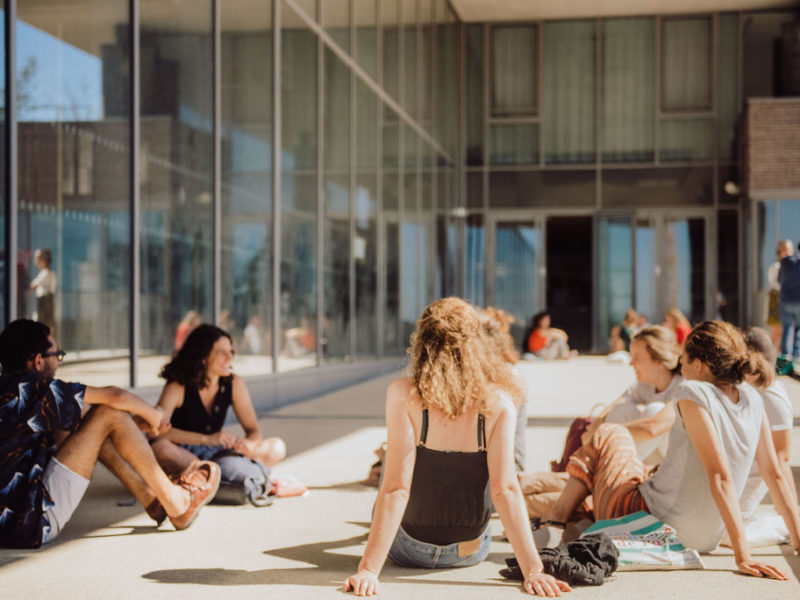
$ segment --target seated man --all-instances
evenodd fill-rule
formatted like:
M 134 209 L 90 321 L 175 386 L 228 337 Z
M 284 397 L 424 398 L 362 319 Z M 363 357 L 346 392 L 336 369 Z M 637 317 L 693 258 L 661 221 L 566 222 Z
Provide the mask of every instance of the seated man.
M 11 323 L 0 335 L 0 361 L 3 371 L 0 381 L 0 547 L 35 548 L 54 539 L 69 520 L 87 488 L 95 464 L 100 456 L 148 509 L 148 513 L 157 520 L 160 513 L 168 516 L 176 529 L 186 528 L 193 522 L 201 507 L 213 498 L 220 481 L 220 471 L 218 465 L 201 461 L 193 463 L 174 484 L 158 465 L 140 428 L 155 434 L 165 430 L 161 412 L 133 394 L 116 387 L 97 388 L 55 379 L 55 373 L 64 354 L 57 346 L 48 326 L 21 318 Z M 82 419 L 83 404 L 91 406 Z M 58 438 L 64 441 L 56 448 Z

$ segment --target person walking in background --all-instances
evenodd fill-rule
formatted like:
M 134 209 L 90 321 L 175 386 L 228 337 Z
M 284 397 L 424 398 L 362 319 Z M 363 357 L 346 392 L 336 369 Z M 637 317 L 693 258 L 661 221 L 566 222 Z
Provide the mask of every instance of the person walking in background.
M 51 270 L 52 256 L 50 249 L 46 248 L 38 248 L 34 254 L 34 261 L 39 271 L 37 275 L 32 281 L 29 289 L 34 290 L 36 298 L 36 310 L 33 318 L 53 328 L 55 324 L 55 296 L 57 289 L 57 275 Z
M 793 255 L 793 245 L 791 240 L 784 239 L 777 243 L 776 252 L 776 261 L 771 264 L 767 271 L 767 277 L 769 286 L 768 293 L 768 299 L 767 316 L 766 321 L 770 328 L 771 338 L 776 348 L 780 346 L 782 329 L 779 308 L 780 285 L 778 279 L 782 258 Z
M 793 361 L 793 368 L 796 373 L 800 372 L 800 255 L 792 252 L 781 259 L 778 281 L 780 286 L 779 305 L 779 311 L 782 328 L 780 350 L 784 359 Z

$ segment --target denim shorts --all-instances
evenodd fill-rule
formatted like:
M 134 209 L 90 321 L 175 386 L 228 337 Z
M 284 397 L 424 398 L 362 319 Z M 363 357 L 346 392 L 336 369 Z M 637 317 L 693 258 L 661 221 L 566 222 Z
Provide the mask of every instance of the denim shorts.
M 485 531 L 475 540 L 464 542 L 458 542 L 446 545 L 438 545 L 418 540 L 407 534 L 404 529 L 400 527 L 390 549 L 388 557 L 398 566 L 417 568 L 443 568 L 472 566 L 485 560 L 489 552 L 491 540 L 491 531 L 488 523 Z
M 187 450 L 196 456 L 199 460 L 210 460 L 217 454 L 223 450 L 222 446 L 216 445 L 212 446 L 199 444 L 179 444 L 177 445 Z

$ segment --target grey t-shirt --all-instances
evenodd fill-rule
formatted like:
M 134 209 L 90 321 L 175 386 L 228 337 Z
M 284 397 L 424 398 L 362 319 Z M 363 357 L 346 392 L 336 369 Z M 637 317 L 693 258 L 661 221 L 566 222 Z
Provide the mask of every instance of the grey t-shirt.
M 679 539 L 685 546 L 701 551 L 710 551 L 716 548 L 724 533 L 724 524 L 711 494 L 708 477 L 696 451 L 684 427 L 682 418 L 678 418 L 670 431 L 668 454 L 654 475 L 639 487 L 651 513 L 675 529 Z M 707 410 L 715 427 L 723 453 L 727 459 L 737 499 L 741 495 L 754 457 L 763 417 L 763 402 L 759 393 L 747 383 L 739 384 L 739 401 L 734 405 L 714 384 L 697 381 L 685 381 L 675 392 L 675 401 L 689 400 L 698 404 Z
M 791 429 L 793 425 L 793 408 L 785 388 L 777 378 L 768 388 L 760 391 L 769 425 L 771 431 L 778 431 Z M 740 507 L 743 515 L 747 516 L 754 512 L 768 491 L 767 487 L 760 474 L 757 462 L 754 460 L 743 492 L 740 499 Z
M 639 405 L 646 405 L 655 402 L 660 402 L 665 403 L 674 399 L 674 394 L 676 388 L 685 380 L 681 375 L 677 374 L 672 377 L 670 382 L 666 388 L 658 393 L 654 385 L 637 382 L 633 384 L 623 393 L 624 401 Z

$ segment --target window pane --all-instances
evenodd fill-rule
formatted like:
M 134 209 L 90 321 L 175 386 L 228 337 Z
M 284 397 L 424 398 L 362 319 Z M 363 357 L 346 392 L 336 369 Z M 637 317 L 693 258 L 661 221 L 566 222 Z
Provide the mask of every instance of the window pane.
M 779 66 L 782 62 L 784 69 L 790 70 L 793 64 L 792 60 L 781 60 L 781 56 L 788 56 L 791 52 L 791 23 L 797 19 L 798 11 L 751 13 L 743 15 L 742 32 L 742 81 L 743 97 L 745 101 L 749 98 L 787 95 L 796 96 L 797 92 L 792 90 L 792 78 L 788 75 L 782 78 Z M 784 42 L 784 28 L 787 38 Z
M 537 164 L 539 160 L 539 124 L 502 124 L 500 125 L 492 125 L 490 131 L 490 154 L 489 161 L 492 165 L 515 164 Z
M 711 109 L 711 18 L 698 19 L 667 19 L 663 20 L 662 67 L 662 109 L 667 110 L 702 110 Z
M 654 43 L 654 18 L 649 18 L 603 19 L 603 132 L 602 137 L 603 153 L 602 162 L 652 162 L 654 158 L 654 114 L 655 110 Z
M 298 333 L 309 340 L 304 346 L 309 348 L 317 344 L 310 341 L 310 331 L 315 331 L 317 308 L 316 290 L 317 198 L 317 37 L 297 20 L 285 1 L 281 8 L 282 21 L 281 40 L 281 130 L 282 134 L 281 147 L 281 305 L 280 309 L 281 353 L 277 368 L 282 371 L 315 365 L 316 353 L 297 352 L 296 345 L 289 341 Z
M 483 139 L 485 123 L 484 88 L 484 39 L 483 35 L 484 27 L 480 25 L 469 25 L 467 31 L 467 92 L 466 106 L 467 116 L 467 165 L 482 165 L 484 160 L 484 143 Z
M 595 21 L 547 22 L 544 31 L 544 76 L 545 102 L 544 106 L 545 162 L 549 164 L 570 163 L 590 163 L 595 161 Z
M 130 107 L 128 100 L 128 8 L 125 0 L 65 1 L 55 13 L 51 2 L 32 0 L 18 3 L 17 43 L 19 220 L 18 225 L 18 317 L 35 318 L 53 326 L 57 343 L 68 351 L 64 374 L 79 375 L 85 383 L 128 385 L 130 212 L 129 146 Z M 118 358 L 98 380 L 84 364 L 68 365 L 74 360 Z M 171 119 L 165 115 L 157 122 L 143 123 L 143 132 L 170 125 Z M 163 146 L 180 146 L 176 136 L 163 138 Z M 163 350 L 172 350 L 172 333 L 166 332 Z M 167 317 L 161 302 L 154 318 Z M 207 189 L 202 183 L 193 188 L 198 194 Z
M 620 324 L 626 310 L 633 306 L 633 274 L 632 227 L 631 218 L 600 218 L 597 223 L 598 240 L 597 244 L 598 256 L 598 275 L 596 279 L 598 288 L 597 325 L 596 338 L 601 348 L 607 348 L 607 341 L 612 327 Z
M 603 171 L 602 188 L 602 207 L 633 207 L 666 206 L 694 204 L 699 205 L 709 205 L 713 203 L 713 177 L 711 168 L 701 167 L 690 168 L 607 170 Z
M 711 160 L 713 156 L 714 134 L 713 121 L 709 119 L 700 120 L 696 119 L 686 119 L 684 120 L 664 120 L 660 121 L 659 142 L 659 159 L 664 162 L 671 162 L 701 160 Z
M 466 220 L 465 235 L 465 268 L 466 272 L 465 291 L 465 299 L 477 306 L 484 306 L 484 298 L 485 256 L 485 229 L 482 215 L 469 215 Z
M 492 114 L 532 114 L 536 112 L 537 101 L 536 88 L 537 68 L 536 64 L 537 48 L 537 32 L 535 26 L 515 26 L 511 27 L 493 27 L 492 33 Z
M 399 22 L 399 0 L 381 0 L 382 4 L 383 38 L 383 89 L 395 100 L 399 100 L 399 72 L 400 66 L 399 47 L 399 37 L 400 33 Z
M 718 128 L 718 154 L 720 159 L 735 159 L 737 155 L 736 140 L 736 121 L 738 114 L 738 79 L 739 17 L 735 15 L 720 15 L 718 22 L 719 34 L 717 96 L 718 117 L 719 121 Z
M 467 206 L 471 208 L 483 208 L 483 173 L 479 171 L 474 172 L 467 172 L 466 177 L 466 188 Z
M 739 322 L 739 216 L 737 211 L 720 211 L 718 218 L 718 240 L 717 249 L 718 271 L 717 304 L 717 313 L 715 318 L 735 323 Z
M 594 171 L 573 171 L 499 171 L 491 172 L 489 176 L 489 207 L 494 208 L 555 207 L 576 206 L 595 206 L 595 183 L 596 175 Z
M 404 54 L 404 108 L 413 117 L 418 117 L 417 78 L 417 56 L 418 52 L 417 45 L 417 25 L 416 2 L 403 2 L 403 32 Z
M 5 159 L 6 147 L 4 143 L 0 147 L 0 190 L 4 191 L 0 195 L 0 248 L 5 248 L 5 229 L 6 199 L 4 190 L 6 186 Z M 0 327 L 5 327 L 5 303 L 6 299 L 5 278 L 5 268 L 7 268 L 7 261 L 4 256 L 0 262 Z M 0 80 L 5 81 L 5 10 L 1 10 L 0 15 Z M 3 94 L 0 98 L 0 131 L 5 132 L 5 98 Z M 24 289 L 24 283 L 18 280 L 18 296 Z M 18 301 L 18 306 L 22 305 Z
M 345 51 L 350 51 L 350 0 L 326 0 L 320 3 L 322 13 L 321 18 L 327 34 Z
M 222 143 L 222 224 L 221 313 L 218 317 L 218 323 L 238 340 L 237 348 L 240 354 L 249 356 L 237 358 L 237 373 L 242 374 L 268 372 L 272 370 L 272 176 L 272 36 L 270 3 L 262 4 L 260 11 L 253 12 L 249 0 L 229 0 L 222 4 L 222 87 L 221 91 Z M 308 353 L 314 349 L 298 345 L 297 353 Z M 241 24 L 245 18 L 248 24 L 246 29 Z
M 353 241 L 353 256 L 355 261 L 356 277 L 356 354 L 358 359 L 362 360 L 376 357 L 377 351 L 377 303 L 377 175 L 360 172 L 357 178 L 357 186 L 355 196 L 355 237 Z
M 356 44 L 355 55 L 357 61 L 371 77 L 376 78 L 377 72 L 377 19 L 376 0 L 354 0 L 354 15 Z

